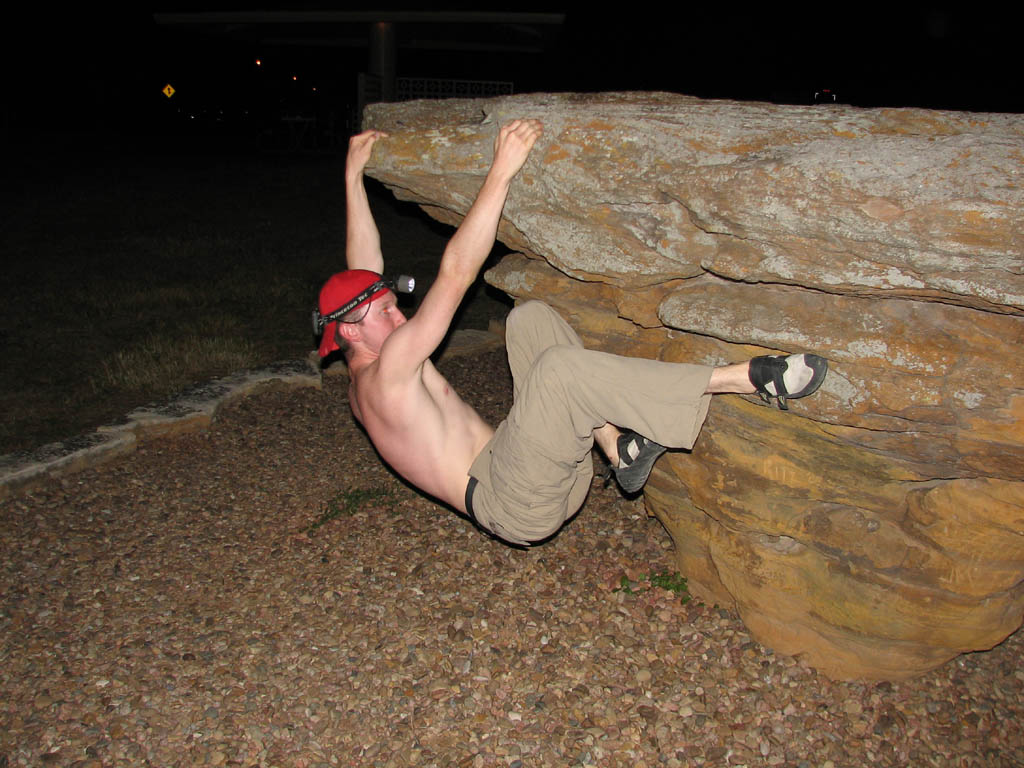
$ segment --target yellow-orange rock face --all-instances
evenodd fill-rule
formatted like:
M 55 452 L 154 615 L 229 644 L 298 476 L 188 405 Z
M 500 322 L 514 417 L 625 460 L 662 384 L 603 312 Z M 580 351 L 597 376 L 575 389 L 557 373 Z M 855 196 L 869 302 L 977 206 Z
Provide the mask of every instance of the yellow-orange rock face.
M 518 251 L 489 272 L 487 280 L 517 298 L 541 298 L 556 307 L 593 347 L 635 356 L 721 365 L 768 351 L 815 351 L 830 357 L 831 371 L 821 391 L 783 413 L 752 398 L 718 396 L 693 452 L 673 452 L 660 461 L 645 491 L 647 506 L 671 532 L 680 569 L 703 599 L 735 606 L 759 641 L 839 677 L 901 678 L 927 670 L 962 652 L 990 648 L 1020 626 L 1024 609 L 1024 310 L 1024 118 L 1018 116 L 710 102 L 667 94 L 539 95 L 499 99 L 379 105 L 369 108 L 366 122 L 393 135 L 377 145 L 370 173 L 444 222 L 456 223 L 465 215 L 488 167 L 494 135 L 502 121 L 521 116 L 543 119 L 546 132 L 513 187 L 498 236 Z

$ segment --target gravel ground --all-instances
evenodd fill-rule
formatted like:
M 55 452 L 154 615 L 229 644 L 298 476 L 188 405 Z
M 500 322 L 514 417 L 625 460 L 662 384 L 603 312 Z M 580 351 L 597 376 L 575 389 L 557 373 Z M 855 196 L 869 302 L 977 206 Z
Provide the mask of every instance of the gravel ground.
M 957 766 L 1024 765 L 1024 674 L 1020 631 L 991 652 L 966 655 L 917 680 L 897 683 L 836 683 L 756 643 L 730 609 L 688 602 L 645 578 L 672 567 L 667 533 L 641 507 L 596 482 L 584 511 L 553 542 L 524 552 L 487 539 L 447 510 L 412 491 L 385 469 L 348 412 L 344 378 L 327 378 L 324 391 L 272 389 L 225 407 L 210 431 L 144 443 L 134 455 L 3 503 L 0 645 L 0 766 L 172 766 L 517 766 L 616 765 Z M 508 409 L 510 388 L 501 350 L 443 365 L 453 385 L 493 423 Z

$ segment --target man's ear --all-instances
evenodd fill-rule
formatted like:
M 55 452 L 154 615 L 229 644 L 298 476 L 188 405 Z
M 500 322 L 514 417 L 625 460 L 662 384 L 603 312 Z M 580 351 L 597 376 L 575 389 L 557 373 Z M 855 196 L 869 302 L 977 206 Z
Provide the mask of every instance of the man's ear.
M 338 322 L 336 328 L 336 335 L 350 344 L 360 338 L 360 332 L 356 323 L 346 323 Z

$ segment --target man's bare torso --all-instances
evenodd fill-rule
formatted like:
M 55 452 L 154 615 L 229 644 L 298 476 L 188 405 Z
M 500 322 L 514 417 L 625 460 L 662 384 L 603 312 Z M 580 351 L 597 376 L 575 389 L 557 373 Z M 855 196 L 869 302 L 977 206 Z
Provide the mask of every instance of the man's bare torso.
M 351 380 L 350 401 L 354 413 L 365 428 L 379 453 L 397 472 L 423 490 L 464 512 L 469 469 L 494 432 L 453 390 L 428 359 L 443 341 L 457 310 L 491 250 L 512 180 L 520 171 L 543 128 L 538 120 L 518 119 L 501 126 L 495 139 L 492 161 L 475 200 L 443 252 L 436 277 L 412 320 L 406 321 L 390 292 L 371 300 L 361 319 L 343 319 L 327 326 L 339 337 L 335 347 L 346 345 Z M 367 130 L 351 138 L 346 163 L 346 259 L 349 270 L 363 270 L 380 275 L 383 269 L 383 253 L 363 182 L 363 173 L 376 142 L 389 136 L 381 131 Z M 339 298 L 331 307 L 322 306 L 319 311 L 329 313 L 344 305 Z
M 401 475 L 423 490 L 465 513 L 464 497 L 470 465 L 493 435 L 493 429 L 482 420 L 475 410 L 463 401 L 428 359 L 413 378 L 397 382 L 383 380 L 378 360 L 351 370 L 350 401 L 353 412 L 365 428 L 382 458 Z

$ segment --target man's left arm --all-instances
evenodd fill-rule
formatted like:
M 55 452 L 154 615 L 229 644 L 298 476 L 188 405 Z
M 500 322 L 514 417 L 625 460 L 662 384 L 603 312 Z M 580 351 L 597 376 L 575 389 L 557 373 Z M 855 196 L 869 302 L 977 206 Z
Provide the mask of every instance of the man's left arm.
M 542 124 L 536 120 L 515 120 L 502 127 L 495 142 L 494 159 L 482 187 L 468 213 L 445 249 L 437 277 L 413 318 L 390 337 L 385 347 L 393 346 L 392 352 L 397 352 L 388 363 L 417 367 L 432 354 L 443 339 L 458 307 L 493 247 L 501 214 L 513 179 L 522 167 L 542 132 Z

